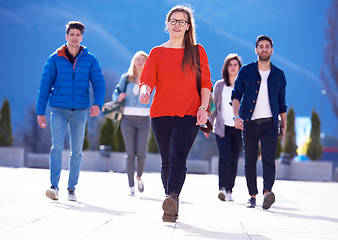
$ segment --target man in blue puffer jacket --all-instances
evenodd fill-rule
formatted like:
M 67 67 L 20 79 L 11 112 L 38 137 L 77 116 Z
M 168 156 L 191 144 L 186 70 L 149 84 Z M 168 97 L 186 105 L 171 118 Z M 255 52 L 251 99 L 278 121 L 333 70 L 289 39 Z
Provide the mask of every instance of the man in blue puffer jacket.
M 46 192 L 46 196 L 54 200 L 58 200 L 59 183 L 62 164 L 62 153 L 64 140 L 66 133 L 69 127 L 70 141 L 70 150 L 68 190 L 68 200 L 73 201 L 77 201 L 75 194 L 75 185 L 77 184 L 82 160 L 82 150 L 88 111 L 91 117 L 98 116 L 101 108 L 104 102 L 105 94 L 105 83 L 100 66 L 95 56 L 89 53 L 86 47 L 80 45 L 83 38 L 85 27 L 81 22 L 70 21 L 66 27 L 66 44 L 55 51 L 48 59 L 44 69 L 41 81 L 36 111 L 38 124 L 41 128 L 45 129 L 47 125 L 45 115 L 46 106 L 48 101 L 51 108 L 50 123 L 51 123 L 52 143 L 49 162 L 51 187 Z M 90 108 L 90 85 L 92 86 L 94 95 L 94 102 Z

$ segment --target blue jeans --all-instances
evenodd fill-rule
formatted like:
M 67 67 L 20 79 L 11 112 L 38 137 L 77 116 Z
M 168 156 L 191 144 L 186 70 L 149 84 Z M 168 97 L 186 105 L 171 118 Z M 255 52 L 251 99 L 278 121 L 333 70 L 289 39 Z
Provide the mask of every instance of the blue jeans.
M 161 176 L 164 189 L 166 194 L 174 193 L 179 195 L 184 183 L 186 175 L 186 160 L 190 150 L 197 135 L 200 127 L 196 123 L 196 117 L 188 115 L 183 117 L 173 116 L 175 117 L 168 116 L 152 118 L 151 123 L 153 131 L 160 153 L 162 161 L 161 168 Z
M 259 141 L 261 146 L 261 151 L 263 171 L 263 191 L 271 191 L 275 180 L 276 167 L 275 166 L 275 156 L 277 147 L 278 135 L 278 128 L 276 124 L 272 121 L 264 123 L 259 124 L 249 121 L 244 123 L 244 129 L 243 133 L 245 160 L 245 172 L 247 184 L 250 196 L 258 195 L 257 184 L 257 173 L 256 168 L 258 155 Z
M 218 148 L 219 152 L 219 165 L 218 169 L 219 181 L 219 189 L 224 187 L 227 192 L 232 192 L 232 188 L 234 187 L 235 183 L 235 179 L 237 175 L 237 170 L 239 155 L 242 148 L 242 140 L 241 131 L 233 127 L 227 126 L 225 124 L 225 130 L 224 137 L 222 138 L 216 134 L 215 135 Z
M 49 162 L 50 168 L 50 178 L 52 187 L 58 188 L 62 166 L 62 153 L 64 144 L 65 136 L 69 127 L 70 143 L 70 150 L 69 171 L 68 190 L 75 190 L 75 185 L 77 184 L 82 160 L 82 153 L 83 143 L 85 132 L 85 128 L 87 117 L 88 110 L 86 109 L 75 110 L 58 108 L 52 108 L 50 117 L 52 140 L 52 145 L 51 149 Z

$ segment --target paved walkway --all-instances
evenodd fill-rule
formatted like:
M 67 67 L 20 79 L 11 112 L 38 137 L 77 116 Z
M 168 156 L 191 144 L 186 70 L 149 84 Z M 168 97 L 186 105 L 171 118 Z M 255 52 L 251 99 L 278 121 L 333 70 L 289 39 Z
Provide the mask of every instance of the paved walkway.
M 161 205 L 164 197 L 159 173 L 145 173 L 143 177 L 145 185 L 145 192 L 141 194 L 137 192 L 134 198 L 128 195 L 127 174 L 100 172 L 81 172 L 77 191 L 78 203 L 67 201 L 67 171 L 62 171 L 60 186 L 60 201 L 53 201 L 44 196 L 45 190 L 49 184 L 49 170 L 21 168 L 8 168 L 0 167 L 0 239 L 60 239 L 65 240 L 72 239 L 123 239 L 163 239 L 193 239 L 268 240 L 272 239 L 303 240 L 312 240 L 338 239 L 338 183 L 328 182 L 310 182 L 276 181 L 274 189 L 276 196 L 276 202 L 268 211 L 261 209 L 262 195 L 258 195 L 258 206 L 254 209 L 248 209 L 244 206 L 248 198 L 245 180 L 242 176 L 237 178 L 233 195 L 235 202 L 220 202 L 217 197 L 217 175 L 188 175 L 180 197 L 180 217 L 177 223 L 163 223 L 161 219 L 162 213 Z M 259 177 L 259 187 L 263 180 Z

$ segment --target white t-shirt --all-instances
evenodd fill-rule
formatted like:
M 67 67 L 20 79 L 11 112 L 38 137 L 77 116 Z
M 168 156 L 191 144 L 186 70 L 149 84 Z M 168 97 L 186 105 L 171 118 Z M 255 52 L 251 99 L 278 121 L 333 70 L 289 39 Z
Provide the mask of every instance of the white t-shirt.
M 150 114 L 150 108 L 136 107 L 131 107 L 125 106 L 127 107 L 124 107 L 123 111 L 123 115 L 138 116 L 149 116 Z
M 233 116 L 234 118 L 233 110 L 232 106 L 229 104 L 231 101 L 231 96 L 233 88 L 233 87 L 228 86 L 224 85 L 222 92 L 221 112 L 221 116 L 222 116 L 224 123 L 224 125 L 233 127 L 234 125 Z
M 254 111 L 251 120 L 253 120 L 263 118 L 267 118 L 272 117 L 272 114 L 269 100 L 267 80 L 271 70 L 265 71 L 259 70 L 259 71 L 261 78 L 261 82 L 258 94 Z

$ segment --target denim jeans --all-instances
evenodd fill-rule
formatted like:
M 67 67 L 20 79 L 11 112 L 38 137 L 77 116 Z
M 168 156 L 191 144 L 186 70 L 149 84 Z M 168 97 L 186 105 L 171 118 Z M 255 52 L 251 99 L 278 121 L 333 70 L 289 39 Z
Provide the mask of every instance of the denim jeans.
M 164 189 L 166 194 L 174 193 L 179 195 L 184 183 L 186 175 L 186 160 L 190 150 L 199 130 L 199 126 L 196 123 L 196 117 L 188 115 L 183 117 L 173 116 L 175 117 L 168 116 L 152 118 L 151 123 L 153 131 L 160 153 L 162 161 L 161 168 L 161 176 Z
M 150 124 L 150 120 L 149 116 L 137 116 L 123 115 L 121 122 L 121 129 L 124 140 L 127 156 L 127 173 L 128 177 L 129 187 L 134 187 L 135 163 L 135 157 L 137 160 L 137 177 L 141 177 L 143 173 L 145 165 L 146 157 L 146 149 L 149 137 Z
M 68 190 L 75 190 L 75 185 L 77 184 L 82 160 L 82 152 L 84 136 L 88 110 L 86 109 L 75 110 L 58 108 L 52 108 L 50 117 L 52 140 L 52 145 L 51 149 L 49 162 L 50 168 L 50 178 L 52 187 L 58 188 L 62 166 L 62 153 L 64 144 L 65 136 L 69 128 L 70 142 L 70 150 L 69 171 Z
M 219 189 L 224 187 L 227 192 L 232 192 L 232 188 L 234 187 L 235 183 L 235 179 L 237 175 L 237 170 L 239 155 L 242 148 L 242 140 L 241 131 L 233 127 L 227 126 L 225 124 L 225 132 L 223 138 L 215 134 L 217 144 L 219 152 L 219 165 L 218 169 L 219 181 Z
M 265 190 L 271 191 L 275 180 L 276 167 L 275 166 L 275 156 L 277 147 L 278 135 L 278 128 L 276 124 L 272 121 L 264 123 L 259 124 L 249 121 L 244 123 L 244 129 L 243 133 L 245 160 L 245 172 L 247 184 L 248 189 L 251 196 L 258 194 L 257 185 L 257 170 L 256 166 L 257 164 L 259 141 L 261 146 L 261 151 L 263 171 L 263 194 Z

